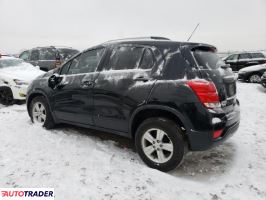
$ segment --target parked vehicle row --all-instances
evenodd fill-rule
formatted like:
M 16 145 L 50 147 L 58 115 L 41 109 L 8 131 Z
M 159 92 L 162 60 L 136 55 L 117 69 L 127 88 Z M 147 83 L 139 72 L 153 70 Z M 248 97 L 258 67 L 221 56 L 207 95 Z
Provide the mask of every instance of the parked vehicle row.
M 121 40 L 108 42 L 88 49 L 76 55 L 67 61 L 63 65 L 40 76 L 29 85 L 27 96 L 27 107 L 29 115 L 34 123 L 39 123 L 45 127 L 50 128 L 59 123 L 66 123 L 105 131 L 131 138 L 135 141 L 137 151 L 142 159 L 149 166 L 164 171 L 172 170 L 181 163 L 187 149 L 191 151 L 206 150 L 224 141 L 232 135 L 238 128 L 240 120 L 240 114 L 239 103 L 236 97 L 236 77 L 230 68 L 217 56 L 215 46 L 204 44 L 172 41 L 165 38 L 153 37 L 149 38 Z
M 62 63 L 76 54 L 80 52 L 79 51 L 75 49 L 67 47 L 58 47 L 51 46 L 47 47 L 39 47 L 24 51 L 18 56 L 26 62 L 30 63 L 35 66 L 39 66 L 40 69 L 44 71 L 48 71 L 57 67 L 61 65 Z
M 254 65 L 262 64 L 266 63 L 266 59 L 265 55 L 261 52 L 241 52 L 243 53 L 238 53 L 230 55 L 224 59 L 225 63 L 228 64 L 229 64 L 233 71 L 238 71 L 242 69 L 243 68 Z

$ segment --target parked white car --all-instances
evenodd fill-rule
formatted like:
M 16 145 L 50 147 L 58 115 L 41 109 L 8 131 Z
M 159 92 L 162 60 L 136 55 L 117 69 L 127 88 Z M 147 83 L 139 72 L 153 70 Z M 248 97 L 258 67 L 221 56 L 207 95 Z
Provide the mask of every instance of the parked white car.
M 32 80 L 44 73 L 44 72 L 39 69 L 39 68 L 32 65 L 23 61 L 23 60 L 11 57 L 2 56 L 1 58 L 0 56 L 0 103 L 5 105 L 9 105 L 11 104 L 16 100 L 25 100 L 26 98 L 27 87 Z

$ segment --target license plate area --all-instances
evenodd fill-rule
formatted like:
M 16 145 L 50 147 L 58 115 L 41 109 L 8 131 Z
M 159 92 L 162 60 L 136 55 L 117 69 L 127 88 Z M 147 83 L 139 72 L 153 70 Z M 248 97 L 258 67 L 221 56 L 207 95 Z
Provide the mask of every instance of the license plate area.
M 227 98 L 231 98 L 231 97 L 235 96 L 236 92 L 236 83 L 234 82 L 232 83 L 228 83 L 225 85 L 227 96 Z

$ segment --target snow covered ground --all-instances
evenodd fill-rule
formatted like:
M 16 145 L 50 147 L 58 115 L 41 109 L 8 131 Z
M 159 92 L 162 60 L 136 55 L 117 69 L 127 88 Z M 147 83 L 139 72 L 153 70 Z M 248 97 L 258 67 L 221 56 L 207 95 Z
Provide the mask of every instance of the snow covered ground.
M 9 107 L 0 106 L 0 187 L 54 187 L 57 200 L 119 199 L 178 200 L 209 199 L 213 200 L 226 199 L 266 199 L 266 90 L 261 85 L 242 83 L 238 83 L 238 95 L 241 105 L 241 125 L 237 133 L 224 144 L 208 151 L 203 152 L 189 153 L 186 157 L 181 167 L 169 173 L 163 173 L 146 167 L 131 147 L 131 143 L 126 139 L 85 129 L 68 126 L 60 126 L 53 130 L 49 131 L 31 123 L 27 114 L 25 105 L 16 105 Z

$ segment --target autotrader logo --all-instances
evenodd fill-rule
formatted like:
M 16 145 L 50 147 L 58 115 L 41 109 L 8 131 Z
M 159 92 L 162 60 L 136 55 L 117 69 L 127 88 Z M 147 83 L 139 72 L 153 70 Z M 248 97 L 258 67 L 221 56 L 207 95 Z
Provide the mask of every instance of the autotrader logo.
M 34 199 L 43 200 L 54 200 L 54 189 L 52 188 L 0 188 L 0 200 L 36 200 Z

